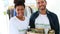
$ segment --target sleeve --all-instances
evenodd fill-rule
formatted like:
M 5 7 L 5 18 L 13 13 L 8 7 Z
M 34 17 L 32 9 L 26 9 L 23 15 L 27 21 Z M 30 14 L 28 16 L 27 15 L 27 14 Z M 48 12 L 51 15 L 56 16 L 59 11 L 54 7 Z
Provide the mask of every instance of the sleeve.
M 29 23 L 30 28 L 35 28 L 34 19 L 34 17 L 33 14 L 30 18 Z
M 9 34 L 19 34 L 17 29 L 15 28 L 13 24 L 13 20 L 10 20 L 9 25 Z
M 59 34 L 59 21 L 57 15 L 55 15 L 55 23 L 56 29 L 55 27 L 56 34 Z

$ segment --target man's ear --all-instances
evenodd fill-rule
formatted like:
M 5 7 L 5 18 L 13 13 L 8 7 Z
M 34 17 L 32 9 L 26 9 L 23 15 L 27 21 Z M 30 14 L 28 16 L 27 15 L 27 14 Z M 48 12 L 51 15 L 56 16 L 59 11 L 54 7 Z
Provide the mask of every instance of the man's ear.
M 47 1 L 46 4 L 47 6 Z

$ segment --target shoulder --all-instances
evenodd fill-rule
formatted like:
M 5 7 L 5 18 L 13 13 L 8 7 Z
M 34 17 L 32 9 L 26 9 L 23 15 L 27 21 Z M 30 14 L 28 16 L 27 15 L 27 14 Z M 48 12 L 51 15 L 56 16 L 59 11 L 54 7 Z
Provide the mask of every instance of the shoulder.
M 58 16 L 54 13 L 49 11 L 50 15 L 57 17 Z
M 11 18 L 10 21 L 10 22 L 15 20 L 16 18 L 16 16 L 15 16 Z
M 25 20 L 29 21 L 29 18 L 25 16 Z
M 49 14 L 53 20 L 58 20 L 58 18 L 57 14 L 53 13 L 54 12 L 49 12 Z
M 35 12 L 30 16 L 33 17 L 39 14 L 37 10 L 36 12 Z

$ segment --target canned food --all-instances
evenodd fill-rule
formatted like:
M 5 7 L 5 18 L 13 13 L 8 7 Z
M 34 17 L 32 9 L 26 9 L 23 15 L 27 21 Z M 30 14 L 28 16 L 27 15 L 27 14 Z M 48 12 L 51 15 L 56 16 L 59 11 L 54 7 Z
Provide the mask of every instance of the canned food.
M 29 34 L 40 34 L 40 33 L 28 32 L 26 33 Z
M 30 28 L 30 31 L 27 31 L 27 34 L 45 34 L 44 28 L 37 28 L 33 29 L 35 28 Z
M 50 30 L 49 29 L 48 34 L 55 34 L 55 31 L 54 30 Z
M 45 34 L 44 28 L 36 28 L 35 30 L 36 32 L 41 34 Z

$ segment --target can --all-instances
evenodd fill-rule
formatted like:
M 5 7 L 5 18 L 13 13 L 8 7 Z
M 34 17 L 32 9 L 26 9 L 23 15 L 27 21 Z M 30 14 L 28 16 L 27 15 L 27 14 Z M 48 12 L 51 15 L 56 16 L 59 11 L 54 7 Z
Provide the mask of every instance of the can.
M 55 30 L 52 30 L 52 29 L 48 31 L 48 34 L 55 34 Z
M 36 32 L 41 34 L 45 34 L 44 28 L 36 28 L 35 30 Z

